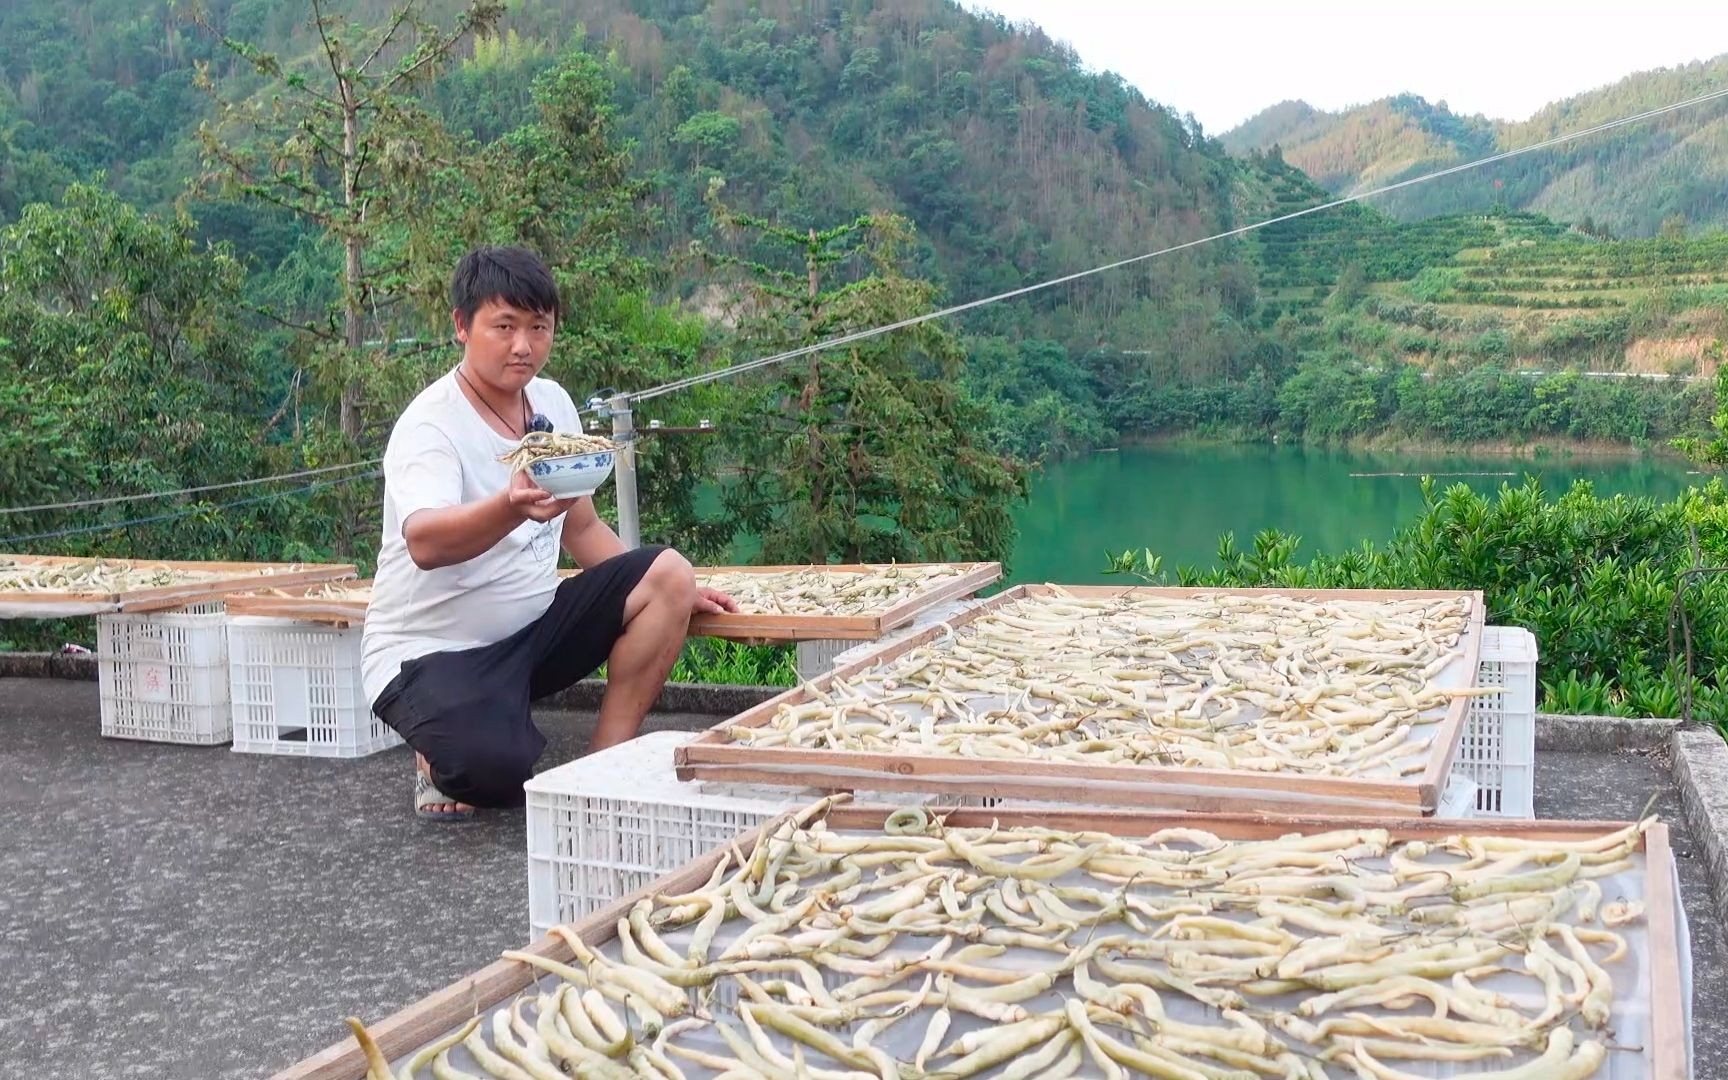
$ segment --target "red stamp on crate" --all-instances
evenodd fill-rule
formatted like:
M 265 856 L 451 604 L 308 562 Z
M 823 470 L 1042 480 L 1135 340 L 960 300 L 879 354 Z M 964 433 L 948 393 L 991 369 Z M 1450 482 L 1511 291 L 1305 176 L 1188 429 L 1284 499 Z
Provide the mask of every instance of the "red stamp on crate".
M 165 666 L 155 665 L 143 665 L 138 672 L 138 695 L 141 699 L 156 701 L 166 701 L 171 697 L 169 670 Z

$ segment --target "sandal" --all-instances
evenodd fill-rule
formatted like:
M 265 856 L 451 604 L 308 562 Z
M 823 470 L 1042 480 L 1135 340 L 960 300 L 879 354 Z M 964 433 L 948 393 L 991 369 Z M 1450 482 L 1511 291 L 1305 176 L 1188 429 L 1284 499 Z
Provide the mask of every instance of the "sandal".
M 436 788 L 428 774 L 416 768 L 415 777 L 414 802 L 416 816 L 424 820 L 443 822 L 465 821 L 473 818 L 475 812 L 472 807 L 454 810 L 431 810 L 431 806 L 454 805 L 458 802 L 444 794 Z

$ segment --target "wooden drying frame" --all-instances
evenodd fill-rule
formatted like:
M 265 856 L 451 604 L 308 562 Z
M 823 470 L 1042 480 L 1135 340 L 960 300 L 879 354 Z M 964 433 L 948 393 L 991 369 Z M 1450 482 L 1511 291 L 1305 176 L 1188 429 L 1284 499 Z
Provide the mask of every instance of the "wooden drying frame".
M 1093 765 L 1059 761 L 977 758 L 898 752 L 873 752 L 734 745 L 726 736 L 727 728 L 766 726 L 782 706 L 811 701 L 810 687 L 825 689 L 836 678 L 850 676 L 908 652 L 1019 599 L 1064 593 L 1083 598 L 1142 596 L 1271 595 L 1308 599 L 1398 600 L 1470 597 L 1471 609 L 1462 642 L 1465 668 L 1472 680 L 1477 667 L 1484 620 L 1483 594 L 1467 591 L 1302 590 L 1021 585 L 977 605 L 945 624 L 873 651 L 834 672 L 783 693 L 715 727 L 676 750 L 678 779 L 727 781 L 840 790 L 903 791 L 931 794 L 968 794 L 1043 801 L 1221 812 L 1303 813 L 1319 802 L 1338 806 L 1341 813 L 1385 813 L 1420 816 L 1435 812 L 1466 722 L 1469 699 L 1457 696 L 1438 725 L 1423 772 L 1415 778 L 1369 779 L 1320 776 L 1311 774 L 1136 764 Z
M 63 615 L 161 611 L 220 599 L 240 588 L 258 588 L 260 580 L 271 582 L 270 587 L 293 587 L 355 577 L 357 570 L 353 564 L 308 564 L 260 562 L 182 561 L 121 558 L 21 555 L 3 554 L 0 558 L 26 564 L 75 566 L 98 560 L 131 568 L 161 568 L 211 573 L 234 571 L 234 576 L 117 592 L 56 592 L 25 590 L 0 592 L 0 606 L 12 601 L 65 609 Z M 256 572 L 273 567 L 300 567 L 261 578 Z
M 699 614 L 692 617 L 689 634 L 761 643 L 835 639 L 876 640 L 907 623 L 923 611 L 953 599 L 970 595 L 1000 579 L 1000 563 L 965 563 L 965 573 L 921 591 L 889 609 L 872 615 L 840 616 L 777 614 Z M 305 597 L 314 589 L 283 589 L 292 595 L 285 597 L 240 592 L 227 598 L 228 611 L 236 615 L 280 617 L 345 627 L 364 623 L 368 601 Z M 877 567 L 849 564 L 824 567 L 786 566 L 748 567 L 697 567 L 697 574 L 743 573 L 766 574 L 816 569 L 845 573 L 864 573 Z M 560 577 L 576 576 L 580 570 L 560 571 Z M 900 564 L 915 569 L 935 564 Z
M 753 614 L 697 614 L 691 618 L 689 634 L 761 643 L 818 640 L 877 640 L 911 621 L 923 611 L 957 598 L 969 596 L 1001 579 L 1002 565 L 996 562 L 948 564 L 898 564 L 901 568 L 917 570 L 937 565 L 956 565 L 965 569 L 961 575 L 925 588 L 890 608 L 874 614 L 842 616 L 771 613 Z M 822 566 L 760 566 L 697 567 L 698 575 L 730 573 L 755 574 L 787 573 L 809 570 L 836 573 L 866 573 L 884 569 L 879 565 L 839 564 Z
M 1459 833 L 1564 841 L 1586 839 L 1625 827 L 1625 822 L 1532 821 L 1493 819 L 1464 821 L 1402 818 L 1343 818 L 1233 814 L 1207 815 L 1124 810 L 1021 810 L 997 809 L 959 809 L 942 814 L 945 822 L 956 827 L 1025 826 L 1076 831 L 1103 831 L 1126 837 L 1142 837 L 1164 828 L 1201 828 L 1227 839 L 1272 839 L 1294 832 L 1316 832 L 1356 828 L 1385 828 L 1394 840 L 1442 838 Z M 1657 822 L 1644 832 L 1646 917 L 1648 921 L 1652 1059 L 1651 1080 L 1688 1080 L 1672 858 L 1667 827 Z M 535 983 L 543 973 L 521 961 L 498 960 L 367 1027 L 388 1060 L 398 1060 Z M 599 947 L 615 938 L 617 922 L 641 899 L 659 894 L 681 894 L 704 885 L 726 850 L 721 846 L 572 925 L 590 947 Z M 366 1063 L 356 1041 L 350 1036 L 276 1074 L 271 1080 L 366 1080 Z M 890 809 L 842 806 L 830 809 L 824 818 L 831 828 L 881 830 Z M 564 940 L 549 934 L 521 951 L 565 963 L 576 962 Z M 791 811 L 741 835 L 738 846 L 746 851 L 787 817 L 802 811 Z

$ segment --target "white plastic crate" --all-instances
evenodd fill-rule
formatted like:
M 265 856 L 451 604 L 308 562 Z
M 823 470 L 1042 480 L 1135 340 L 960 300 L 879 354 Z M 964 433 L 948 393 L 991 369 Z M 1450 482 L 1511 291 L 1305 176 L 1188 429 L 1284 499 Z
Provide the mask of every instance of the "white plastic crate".
M 285 618 L 231 616 L 228 621 L 230 695 L 232 706 L 233 751 L 328 758 L 358 758 L 402 744 L 401 738 L 373 714 L 364 695 L 361 671 L 361 627 L 339 628 Z
M 1455 769 L 1450 775 L 1442 794 L 1434 816 L 1443 820 L 1459 820 L 1479 817 L 1477 806 L 1479 799 L 1480 789 L 1476 782 Z
M 231 740 L 226 620 L 221 603 L 207 603 L 177 611 L 99 615 L 97 652 L 101 734 L 106 737 L 194 745 L 220 745 Z
M 1533 790 L 1538 646 L 1533 634 L 1518 627 L 1485 627 L 1475 685 L 1503 687 L 1501 694 L 1471 697 L 1465 728 L 1454 762 L 1453 773 L 1470 778 L 1478 785 L 1476 808 L 1479 817 L 1533 818 Z
M 835 666 L 837 657 L 855 647 L 859 643 L 853 640 L 837 640 L 823 639 L 799 641 L 795 643 L 795 666 L 798 677 L 802 680 L 810 680 L 825 674 Z
M 648 734 L 536 775 L 525 783 L 530 929 L 536 939 L 555 925 L 587 916 L 787 809 L 808 804 L 817 794 L 808 790 L 679 782 L 674 774 L 674 749 L 694 736 L 684 731 Z

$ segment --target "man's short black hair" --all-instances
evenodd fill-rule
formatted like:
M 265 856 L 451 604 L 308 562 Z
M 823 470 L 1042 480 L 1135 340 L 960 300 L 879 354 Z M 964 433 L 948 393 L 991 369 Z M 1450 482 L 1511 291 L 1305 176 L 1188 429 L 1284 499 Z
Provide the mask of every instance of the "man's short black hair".
M 451 303 L 464 325 L 470 324 L 477 310 L 488 301 L 499 301 L 522 310 L 552 315 L 555 323 L 561 318 L 561 306 L 558 291 L 549 268 L 539 256 L 524 247 L 487 245 L 471 251 L 459 261 L 452 276 Z

